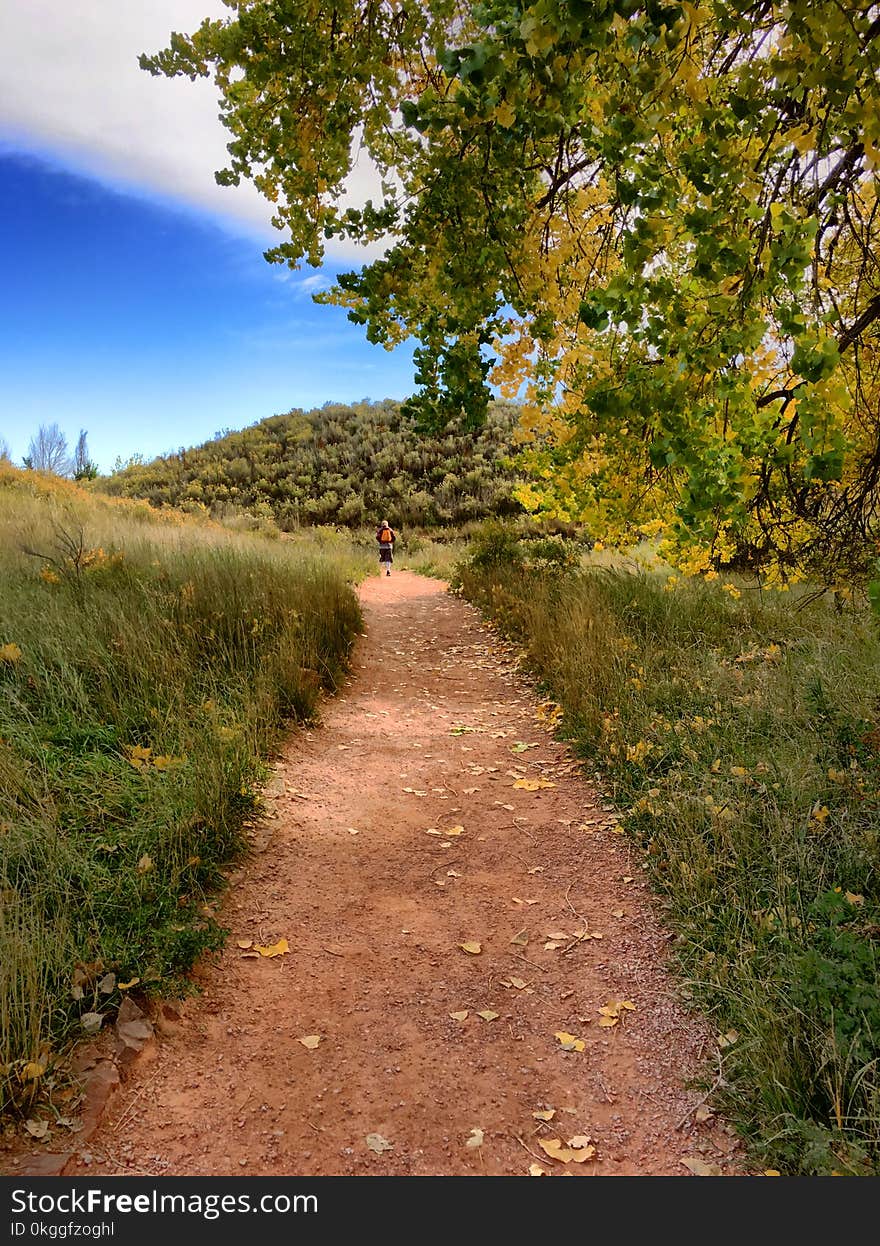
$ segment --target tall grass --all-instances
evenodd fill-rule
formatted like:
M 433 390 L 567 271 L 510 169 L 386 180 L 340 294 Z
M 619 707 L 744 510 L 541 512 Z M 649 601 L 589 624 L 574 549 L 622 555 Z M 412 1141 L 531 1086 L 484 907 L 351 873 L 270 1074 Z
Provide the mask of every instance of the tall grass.
M 82 1017 L 118 1004 L 123 983 L 165 984 L 223 936 L 204 902 L 221 880 L 220 865 L 243 847 L 243 825 L 258 806 L 264 763 L 284 723 L 313 715 L 322 689 L 334 689 L 361 621 L 350 581 L 362 571 L 362 559 L 348 548 L 232 535 L 209 523 L 197 525 L 132 504 L 96 499 L 64 483 L 0 467 L 0 1085 L 2 1106 L 28 1099 L 51 1067 L 51 1051 L 67 1034 L 82 1033 Z
M 625 829 L 640 847 L 676 934 L 676 955 L 687 993 L 712 1015 L 719 1034 L 724 1083 L 716 1095 L 767 1163 L 792 1173 L 875 1172 L 880 1168 L 880 1042 L 878 838 L 880 834 L 880 642 L 873 617 L 853 607 L 840 614 L 820 600 L 799 610 L 779 597 L 744 592 L 739 601 L 703 581 L 669 586 L 664 575 L 603 569 L 535 568 L 528 546 L 496 535 L 476 544 L 457 574 L 460 590 L 524 647 L 528 661 L 562 707 L 564 730 L 590 759 L 625 815 Z

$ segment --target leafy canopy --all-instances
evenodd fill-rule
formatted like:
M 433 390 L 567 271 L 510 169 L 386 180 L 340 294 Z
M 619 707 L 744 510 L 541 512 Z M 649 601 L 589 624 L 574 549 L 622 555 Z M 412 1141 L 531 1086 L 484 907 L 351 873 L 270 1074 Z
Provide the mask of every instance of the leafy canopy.
M 222 184 L 250 177 L 273 204 L 285 240 L 267 255 L 274 261 L 320 263 L 325 240 L 338 236 L 389 244 L 382 258 L 340 278 L 332 295 L 375 341 L 390 345 L 416 335 L 419 391 L 412 404 L 425 422 L 482 416 L 490 383 L 524 398 L 533 482 L 521 495 L 525 505 L 589 522 L 611 540 L 657 534 L 667 555 L 692 572 L 727 563 L 767 568 L 783 579 L 809 572 L 830 581 L 864 571 L 873 552 L 879 459 L 877 167 L 880 162 L 879 7 L 864 0 L 817 5 L 811 0 L 669 0 L 492 0 L 471 4 L 442 0 L 228 0 L 229 14 L 141 62 L 154 73 L 214 76 L 231 142 Z M 362 146 L 382 176 L 382 202 L 353 210 L 339 201 L 343 183 Z

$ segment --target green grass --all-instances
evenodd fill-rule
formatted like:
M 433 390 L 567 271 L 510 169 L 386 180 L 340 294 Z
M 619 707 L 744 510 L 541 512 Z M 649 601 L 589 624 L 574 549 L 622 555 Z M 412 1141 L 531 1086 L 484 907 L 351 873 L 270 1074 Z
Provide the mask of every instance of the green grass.
M 880 833 L 880 641 L 875 620 L 866 609 L 836 611 L 822 600 L 798 608 L 784 596 L 744 592 L 738 601 L 708 582 L 684 582 L 667 591 L 665 574 L 565 567 L 566 560 L 535 562 L 530 543 L 506 541 L 496 532 L 475 545 L 457 573 L 459 589 L 525 649 L 526 660 L 563 708 L 563 730 L 594 766 L 625 816 L 625 829 L 640 848 L 666 909 L 685 992 L 711 1016 L 719 1034 L 734 1037 L 719 1048 L 725 1082 L 713 1101 L 733 1116 L 763 1162 L 789 1173 L 880 1171 L 880 1043 L 878 837 Z
M 242 850 L 245 825 L 258 809 L 266 759 L 287 723 L 313 716 L 322 690 L 334 690 L 361 622 L 351 581 L 364 573 L 366 562 L 349 544 L 313 534 L 304 541 L 270 541 L 151 512 L 141 504 L 111 503 L 59 482 L 4 468 L 0 472 L 0 916 L 0 1105 L 23 1106 L 52 1074 L 53 1052 L 82 1031 L 82 1014 L 111 1010 L 121 999 L 118 983 L 140 978 L 140 988 L 166 988 L 223 935 L 205 903 L 223 880 L 220 866 Z

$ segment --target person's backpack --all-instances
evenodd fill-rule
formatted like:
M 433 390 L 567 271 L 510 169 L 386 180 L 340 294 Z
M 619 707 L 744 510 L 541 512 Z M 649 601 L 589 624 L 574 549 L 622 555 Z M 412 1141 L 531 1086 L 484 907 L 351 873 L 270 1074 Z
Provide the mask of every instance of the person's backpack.
M 384 527 L 379 534 L 379 541 L 383 544 L 388 544 L 392 543 L 393 535 L 389 527 Z

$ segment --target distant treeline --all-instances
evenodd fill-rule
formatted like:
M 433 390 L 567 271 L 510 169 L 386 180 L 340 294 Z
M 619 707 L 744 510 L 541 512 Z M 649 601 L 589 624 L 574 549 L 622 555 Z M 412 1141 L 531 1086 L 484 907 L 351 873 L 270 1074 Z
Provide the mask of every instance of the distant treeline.
M 141 463 L 131 463 L 99 483 L 112 495 L 143 498 L 158 507 L 168 505 L 189 509 L 199 505 L 220 516 L 231 510 L 244 510 L 260 518 L 272 519 L 285 531 L 302 525 L 335 524 L 356 528 L 385 518 L 400 527 L 457 525 L 489 516 L 512 516 L 522 512 L 513 495 L 516 482 L 513 435 L 519 413 L 513 404 L 493 404 L 485 426 L 475 432 L 453 427 L 438 435 L 423 435 L 401 414 L 399 403 L 389 400 L 348 405 L 329 404 L 308 412 L 297 410 L 268 418 L 239 432 L 225 431 L 203 445 Z

